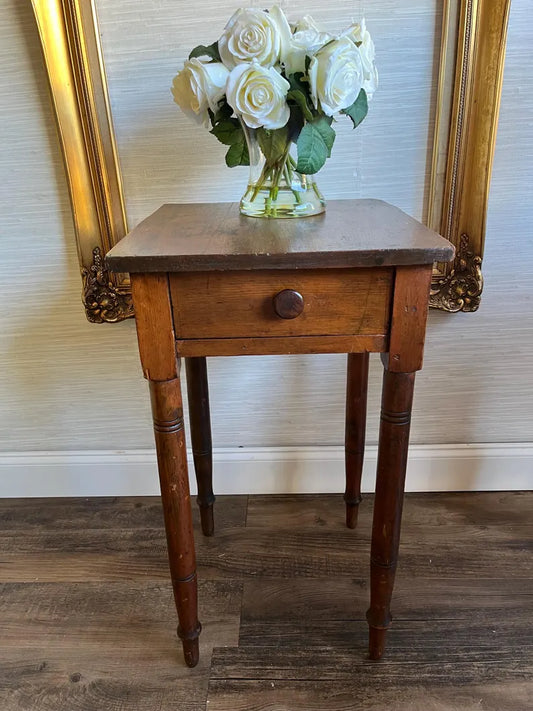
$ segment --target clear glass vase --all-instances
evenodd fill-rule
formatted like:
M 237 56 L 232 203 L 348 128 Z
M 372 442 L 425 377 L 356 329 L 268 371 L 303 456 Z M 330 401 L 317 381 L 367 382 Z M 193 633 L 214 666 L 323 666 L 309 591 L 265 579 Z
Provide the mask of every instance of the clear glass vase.
M 325 211 L 325 201 L 312 175 L 305 175 L 296 171 L 295 145 L 289 139 L 275 161 L 267 161 L 258 139 L 258 130 L 250 128 L 242 123 L 248 147 L 250 162 L 250 172 L 248 185 L 240 203 L 240 212 L 246 216 L 269 218 L 296 218 L 320 214 Z

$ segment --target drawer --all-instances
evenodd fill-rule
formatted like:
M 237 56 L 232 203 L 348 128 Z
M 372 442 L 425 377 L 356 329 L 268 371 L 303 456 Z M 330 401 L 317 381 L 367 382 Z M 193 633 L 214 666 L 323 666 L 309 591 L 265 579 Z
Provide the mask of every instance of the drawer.
M 175 333 L 177 339 L 232 338 L 366 334 L 386 334 L 388 330 L 393 278 L 393 269 L 389 268 L 361 269 L 273 270 L 218 272 L 197 272 L 173 273 L 169 274 Z

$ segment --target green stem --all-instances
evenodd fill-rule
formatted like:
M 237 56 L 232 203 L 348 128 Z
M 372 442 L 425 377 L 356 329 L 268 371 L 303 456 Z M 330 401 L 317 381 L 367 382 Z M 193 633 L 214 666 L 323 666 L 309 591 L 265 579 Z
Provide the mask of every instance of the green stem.
M 283 169 L 283 166 L 285 162 L 285 158 L 281 158 L 277 163 L 273 174 L 271 192 L 272 200 L 276 201 L 278 196 L 279 190 L 279 185 Z
M 271 192 L 269 192 L 268 196 L 265 201 L 265 211 L 267 216 L 270 216 L 272 211 L 272 199 Z
M 265 164 L 252 194 L 251 201 L 252 203 L 256 199 L 265 182 L 267 181 L 270 176 L 271 171 L 271 167 Z
M 249 201 L 254 202 L 257 198 L 259 194 L 265 187 L 265 183 L 270 182 L 264 208 L 266 216 L 276 217 L 277 213 L 277 206 L 276 202 L 279 195 L 280 184 L 282 177 L 286 180 L 288 186 L 291 190 L 297 204 L 302 204 L 302 196 L 300 191 L 293 189 L 293 173 L 296 172 L 296 160 L 289 154 L 290 143 L 281 157 L 272 164 L 265 163 L 258 179 L 255 185 L 250 187 L 251 196 Z M 317 197 L 321 197 L 313 180 L 313 188 Z
M 312 181 L 313 191 L 314 191 L 316 196 L 321 200 L 323 200 L 323 198 L 318 189 L 317 185 L 314 180 Z
M 284 168 L 285 178 L 292 191 L 296 201 L 299 205 L 303 202 L 299 191 L 292 188 L 292 169 L 289 161 L 286 161 Z

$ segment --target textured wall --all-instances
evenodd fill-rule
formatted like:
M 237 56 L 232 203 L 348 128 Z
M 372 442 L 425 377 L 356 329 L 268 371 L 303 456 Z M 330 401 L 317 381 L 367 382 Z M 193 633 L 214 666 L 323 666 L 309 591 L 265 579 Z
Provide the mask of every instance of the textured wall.
M 5 0 L 0 7 L 3 150 L 0 282 L 0 451 L 152 447 L 146 391 L 137 360 L 133 323 L 96 327 L 86 322 L 79 301 L 80 287 L 69 202 L 38 42 L 29 3 Z M 425 369 L 419 376 L 412 441 L 419 443 L 506 442 L 533 440 L 533 250 L 531 192 L 533 166 L 531 26 L 527 0 L 513 0 L 502 106 L 489 213 L 484 271 L 486 284 L 481 310 L 475 315 L 431 313 Z M 195 5 L 164 0 L 147 2 L 97 0 L 131 225 L 163 201 L 232 200 L 240 196 L 247 173 L 222 169 L 223 149 L 211 137 L 185 120 L 172 103 L 168 88 L 174 72 L 193 43 L 213 40 L 235 2 L 203 0 Z M 353 134 L 347 124 L 341 127 L 333 159 L 320 177 L 320 185 L 328 197 L 380 196 L 421 217 L 427 185 L 427 150 L 434 92 L 434 51 L 439 2 L 384 0 L 376 4 L 338 0 L 324 11 L 317 0 L 281 3 L 292 16 L 302 7 L 339 28 L 342 18 L 365 14 L 377 43 L 381 85 L 366 122 Z M 220 446 L 248 445 L 335 444 L 342 442 L 344 356 L 291 357 L 279 358 L 219 359 L 210 363 L 215 443 Z M 369 439 L 376 441 L 380 362 L 375 358 L 371 377 Z

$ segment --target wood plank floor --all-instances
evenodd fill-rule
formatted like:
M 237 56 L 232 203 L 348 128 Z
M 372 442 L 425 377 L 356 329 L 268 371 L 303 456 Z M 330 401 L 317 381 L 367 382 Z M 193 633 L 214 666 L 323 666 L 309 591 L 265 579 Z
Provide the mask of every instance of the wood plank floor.
M 406 497 L 400 561 L 393 607 L 394 621 L 385 658 L 377 664 L 366 659 L 369 556 L 372 497 L 364 498 L 357 531 L 343 526 L 343 501 L 337 496 L 287 496 L 219 497 L 216 506 L 216 536 L 203 539 L 196 519 L 201 621 L 201 662 L 195 670 L 185 668 L 175 633 L 176 621 L 168 575 L 161 506 L 158 498 L 0 500 L 0 711 L 324 711 L 532 711 L 533 696 L 533 492 L 463 494 L 411 494 Z

